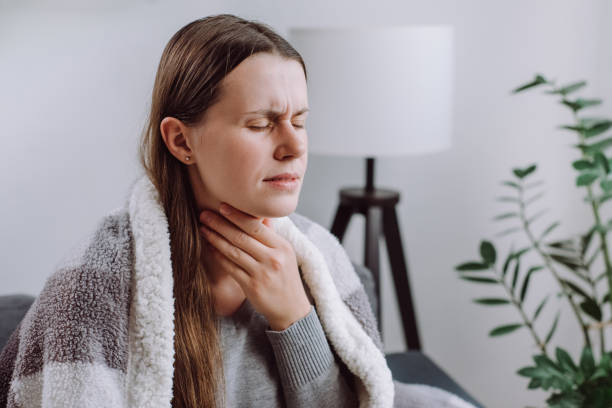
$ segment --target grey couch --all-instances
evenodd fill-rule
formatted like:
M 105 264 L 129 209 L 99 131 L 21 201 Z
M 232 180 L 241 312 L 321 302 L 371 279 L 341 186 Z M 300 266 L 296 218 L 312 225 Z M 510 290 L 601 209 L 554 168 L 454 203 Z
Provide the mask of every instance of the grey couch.
M 386 354 L 386 359 L 395 380 L 407 383 L 420 383 L 438 387 L 457 395 L 478 407 L 482 406 L 421 351 L 409 350 L 405 352 Z M 10 295 L 0 296 L 0 351 L 14 330 L 25 314 L 35 298 L 30 295 Z M 368 268 L 362 265 L 353 263 L 354 267 L 362 282 L 373 308 L 374 315 L 376 316 L 376 308 L 374 280 Z
M 387 363 L 392 372 L 394 379 L 401 382 L 410 383 L 418 383 L 438 387 L 454 394 L 455 394 L 478 407 L 483 408 L 482 404 L 478 402 L 428 357 L 421 350 L 408 350 L 404 352 L 387 353 L 386 356 Z M 373 310 L 375 316 L 377 316 L 377 308 L 375 285 L 374 279 L 369 269 L 363 265 L 352 262 L 353 265 L 363 284 Z

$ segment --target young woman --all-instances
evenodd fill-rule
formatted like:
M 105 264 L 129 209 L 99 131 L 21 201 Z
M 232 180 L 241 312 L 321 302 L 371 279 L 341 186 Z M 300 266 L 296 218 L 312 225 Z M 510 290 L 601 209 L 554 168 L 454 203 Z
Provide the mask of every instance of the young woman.
M 181 406 L 212 405 L 216 394 L 215 384 L 225 376 L 229 406 L 279 406 L 285 397 L 290 406 L 317 406 L 322 402 L 339 406 L 355 406 L 356 398 L 347 374 L 341 374 L 333 359 L 315 311 L 306 294 L 292 247 L 269 228 L 267 219 L 287 216 L 295 211 L 307 163 L 307 136 L 305 125 L 308 109 L 305 66 L 299 55 L 289 44 L 267 27 L 232 16 L 222 15 L 193 22 L 180 30 L 170 41 L 162 57 L 154 88 L 149 127 L 142 144 L 143 164 L 160 192 L 173 237 L 172 254 L 183 254 L 173 262 L 175 283 L 175 338 L 174 405 Z M 220 356 L 215 324 L 220 319 L 222 344 L 227 353 Z M 302 353 L 312 366 L 297 367 L 293 353 Z M 221 202 L 229 204 L 236 213 L 232 218 L 219 213 Z M 198 233 L 196 219 L 204 224 L 199 228 L 204 238 L 201 243 L 192 239 Z M 281 389 L 277 373 L 278 367 L 285 388 Z M 301 347 L 298 342 L 312 342 L 313 347 Z M 292 331 L 285 330 L 299 321 Z
M 150 115 L 140 144 L 140 158 L 146 174 L 133 183 L 126 203 L 103 218 L 92 235 L 56 269 L 0 355 L 0 407 L 328 407 L 390 407 L 394 404 L 395 386 L 385 360 L 376 323 L 363 288 L 342 246 L 325 228 L 294 212 L 307 166 L 307 135 L 305 127 L 308 108 L 305 63 L 296 51 L 268 26 L 225 13 L 190 22 L 172 37 L 163 52 L 153 87 Z M 396 398 L 397 406 L 464 406 L 446 399 L 400 387 L 406 398 Z

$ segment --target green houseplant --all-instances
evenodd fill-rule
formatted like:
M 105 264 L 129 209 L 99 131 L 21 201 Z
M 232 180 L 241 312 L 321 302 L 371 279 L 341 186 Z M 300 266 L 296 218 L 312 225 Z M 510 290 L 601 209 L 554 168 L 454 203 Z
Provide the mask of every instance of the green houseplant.
M 586 80 L 559 86 L 539 73 L 533 80 L 512 90 L 511 94 L 545 88 L 545 93 L 554 97 L 572 112 L 575 123 L 559 127 L 577 136 L 577 156 L 572 165 L 576 172 L 575 184 L 586 191 L 585 202 L 593 216 L 593 222 L 579 234 L 562 239 L 550 240 L 549 236 L 560 224 L 559 220 L 545 225 L 545 228 L 535 226 L 534 222 L 542 217 L 545 211 L 532 212 L 533 204 L 544 195 L 538 188 L 543 182 L 532 180 L 537 168 L 536 164 L 512 169 L 512 178 L 501 183 L 507 193 L 496 199 L 511 208 L 494 218 L 495 222 L 509 224 L 496 237 L 520 234 L 525 244 L 515 250 L 513 244 L 505 257 L 499 257 L 494 243 L 489 240 L 481 240 L 479 248 L 479 259 L 467 261 L 455 266 L 460 278 L 473 283 L 502 286 L 506 297 L 480 297 L 473 302 L 490 307 L 514 306 L 518 313 L 517 321 L 495 327 L 489 332 L 490 336 L 506 335 L 520 329 L 528 330 L 540 352 L 533 356 L 534 365 L 520 368 L 516 373 L 529 379 L 527 389 L 542 389 L 551 393 L 546 401 L 549 407 L 561 408 L 580 407 L 599 408 L 612 407 L 612 351 L 606 351 L 605 328 L 612 326 L 610 318 L 612 314 L 612 262 L 608 241 L 608 232 L 612 230 L 612 219 L 604 222 L 601 209 L 612 197 L 612 160 L 604 153 L 612 144 L 612 135 L 606 133 L 612 126 L 612 119 L 584 115 L 583 110 L 603 103 L 600 99 L 573 98 L 569 96 L 586 86 Z M 552 324 L 544 325 L 536 320 L 550 299 L 550 293 L 537 302 L 537 307 L 531 311 L 525 307 L 529 284 L 540 273 L 551 273 L 558 285 L 558 302 L 568 302 L 578 323 L 584 344 L 581 354 L 574 360 L 566 350 L 557 346 L 553 353 L 548 347 L 556 329 L 560 314 L 558 310 Z M 526 262 L 524 256 L 529 252 L 538 260 L 534 265 Z M 592 345 L 592 336 L 599 337 L 599 350 Z

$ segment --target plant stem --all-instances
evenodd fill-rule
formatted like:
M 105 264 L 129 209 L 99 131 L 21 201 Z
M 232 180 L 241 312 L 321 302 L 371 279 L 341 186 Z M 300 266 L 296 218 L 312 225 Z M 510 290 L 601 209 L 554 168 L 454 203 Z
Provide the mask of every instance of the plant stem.
M 530 331 L 537 345 L 541 350 L 544 354 L 548 356 L 546 346 L 539 338 L 533 327 L 532 323 L 523 311 L 521 303 L 516 300 L 512 291 L 506 284 L 502 276 L 499 281 L 507 291 L 512 303 L 516 306 L 520 313 L 526 325 Z M 493 268 L 494 272 L 501 277 L 502 275 L 494 266 Z
M 523 192 L 522 181 L 521 183 L 519 191 L 520 215 L 519 213 L 525 231 L 533 247 L 540 255 L 543 258 L 546 265 L 560 285 L 563 293 L 567 298 L 579 322 L 580 327 L 583 333 L 585 343 L 590 349 L 591 345 L 590 338 L 584 322 L 578 308 L 574 302 L 567 288 L 567 286 L 561 279 L 552 264 L 550 256 L 541 250 L 539 242 L 535 238 L 530 230 L 529 225 L 525 216 L 525 205 L 523 199 Z
M 595 301 L 597 302 L 598 297 L 596 285 L 595 281 L 591 278 L 590 271 L 587 267 L 586 269 L 586 278 L 588 282 L 591 287 Z M 600 349 L 602 356 L 605 352 L 605 341 L 604 326 L 603 322 L 597 322 L 602 324 L 597 328 L 599 328 L 600 345 Z M 589 325 L 587 325 L 587 329 L 592 327 Z

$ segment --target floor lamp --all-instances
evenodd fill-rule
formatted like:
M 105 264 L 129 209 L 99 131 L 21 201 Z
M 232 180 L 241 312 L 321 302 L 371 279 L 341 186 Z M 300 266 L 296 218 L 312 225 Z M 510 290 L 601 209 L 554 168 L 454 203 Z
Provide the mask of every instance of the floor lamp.
M 354 213 L 365 216 L 364 263 L 373 274 L 379 301 L 381 300 L 379 257 L 379 240 L 384 237 L 386 245 L 406 343 L 409 349 L 420 350 L 421 346 L 405 254 L 402 243 L 396 210 L 400 195 L 397 190 L 376 188 L 374 181 L 375 158 L 431 153 L 448 148 L 451 143 L 454 60 L 453 51 L 453 27 L 441 25 L 412 25 L 380 27 L 294 27 L 289 30 L 289 41 L 301 55 L 306 65 L 310 113 L 307 124 L 310 154 L 363 157 L 366 162 L 366 186 L 342 188 L 331 231 L 341 242 Z M 382 334 L 382 304 L 377 307 L 379 329 Z

